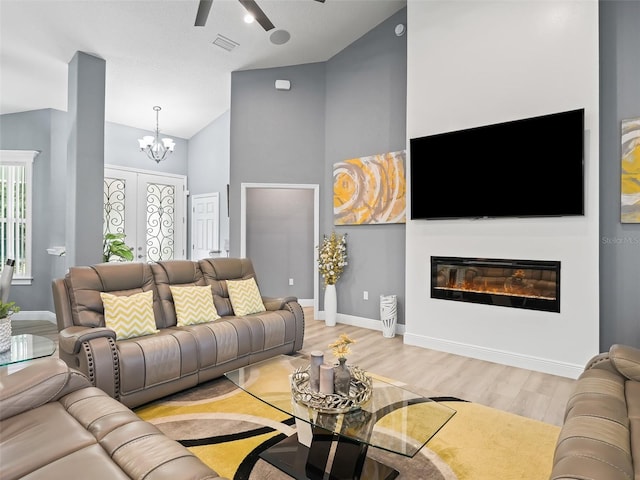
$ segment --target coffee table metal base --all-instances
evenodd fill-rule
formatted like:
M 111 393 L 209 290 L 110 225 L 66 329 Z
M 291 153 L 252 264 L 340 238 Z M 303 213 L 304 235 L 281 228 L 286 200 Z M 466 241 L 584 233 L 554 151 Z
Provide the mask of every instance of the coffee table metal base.
M 298 480 L 393 480 L 399 475 L 398 471 L 367 456 L 368 445 L 336 435 L 331 432 L 315 427 L 311 446 L 307 447 L 299 442 L 296 433 L 261 453 L 260 457 L 289 475 Z M 335 448 L 333 461 L 329 467 L 331 449 Z

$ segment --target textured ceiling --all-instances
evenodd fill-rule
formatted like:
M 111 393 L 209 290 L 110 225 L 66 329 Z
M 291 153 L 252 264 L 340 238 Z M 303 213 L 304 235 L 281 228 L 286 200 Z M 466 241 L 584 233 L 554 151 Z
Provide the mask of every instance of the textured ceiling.
M 106 59 L 106 120 L 147 130 L 155 129 L 154 105 L 161 105 L 160 128 L 163 133 L 187 139 L 229 109 L 231 71 L 301 64 L 327 60 L 407 4 L 405 0 L 326 0 L 325 4 L 310 0 L 256 0 L 276 27 L 267 33 L 257 23 L 247 24 L 243 21 L 245 10 L 238 0 L 214 0 L 206 27 L 194 27 L 199 0 L 76 0 L 72 1 L 0 0 L 0 114 L 48 108 L 67 110 L 67 80 L 68 64 L 77 50 Z M 219 34 L 239 44 L 230 53 L 212 43 Z M 271 33 L 283 29 L 291 34 L 290 40 L 281 46 L 270 42 Z

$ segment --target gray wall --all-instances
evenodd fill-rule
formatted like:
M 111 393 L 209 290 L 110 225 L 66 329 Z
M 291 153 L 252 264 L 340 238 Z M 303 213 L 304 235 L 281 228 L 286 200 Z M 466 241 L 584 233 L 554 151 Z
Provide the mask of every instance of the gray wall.
M 51 273 L 55 266 L 45 249 L 53 245 L 49 242 L 63 231 L 65 226 L 65 205 L 56 194 L 63 193 L 64 189 L 52 191 L 50 177 L 56 173 L 51 167 L 54 163 L 66 170 L 66 124 L 56 130 L 57 136 L 51 127 L 53 114 L 52 110 L 39 110 L 4 115 L 0 116 L 0 149 L 9 150 L 37 150 L 41 152 L 35 159 L 33 164 L 32 221 L 33 232 L 32 239 L 32 274 L 34 278 L 31 286 L 15 285 L 11 287 L 10 300 L 15 302 L 24 310 L 52 310 Z
M 161 173 L 166 173 L 186 175 L 188 171 L 187 167 L 189 155 L 190 144 L 187 140 L 173 136 L 168 133 L 165 134 L 176 142 L 175 151 L 159 164 L 149 158 L 144 152 L 139 152 L 138 139 L 146 135 L 156 135 L 153 131 L 149 131 L 114 123 L 105 122 L 105 164 L 145 170 Z M 151 128 L 155 121 L 153 117 L 154 112 L 150 111 L 149 122 Z M 160 122 L 164 113 L 160 112 Z M 161 130 L 161 138 L 165 135 Z
M 325 101 L 324 64 L 315 63 L 292 67 L 236 72 L 232 73 L 231 106 L 231 168 L 230 172 L 231 196 L 231 256 L 238 256 L 240 252 L 240 183 L 315 184 L 321 184 L 324 173 L 324 117 Z M 278 295 L 289 291 L 288 278 L 301 279 L 309 276 L 308 265 L 300 262 L 270 264 L 267 256 L 273 253 L 265 253 L 265 257 L 253 258 L 261 288 Z M 275 79 L 286 79 L 291 81 L 291 91 L 275 91 Z M 268 272 L 261 271 L 258 265 L 271 265 Z
M 333 164 L 346 159 L 406 149 L 407 36 L 397 37 L 394 33 L 395 26 L 400 23 L 407 24 L 406 9 L 402 9 L 328 61 L 326 69 L 326 149 L 324 182 L 326 186 L 322 192 L 321 231 L 330 232 L 333 225 L 332 175 Z M 405 224 L 390 225 L 364 225 L 334 228 L 339 233 L 347 233 L 348 265 L 337 287 L 338 312 L 372 319 L 379 319 L 379 295 L 398 294 L 398 323 L 404 323 L 405 261 Z M 363 299 L 363 291 L 368 291 L 368 300 Z
M 224 250 L 225 240 L 229 240 L 229 225 L 227 189 L 229 182 L 230 158 L 230 114 L 228 110 L 191 138 L 189 142 L 188 169 L 187 168 L 188 186 L 191 195 L 219 192 L 220 248 Z M 188 212 L 191 212 L 191 198 L 190 196 Z M 189 227 L 188 232 L 189 246 L 191 240 Z
M 262 295 L 275 297 L 288 296 L 295 296 L 300 299 L 313 299 L 314 295 L 313 283 L 314 235 L 314 193 L 313 189 L 249 188 L 246 193 L 246 247 L 247 257 L 252 259 L 253 265 L 257 273 Z M 294 285 L 287 284 L 292 277 Z
M 406 37 L 395 37 L 394 28 L 397 23 L 406 23 L 406 9 L 403 9 L 327 62 L 279 68 L 236 72 L 232 74 L 231 118 L 231 231 L 232 256 L 239 253 L 240 219 L 240 186 L 241 182 L 315 183 L 320 185 L 320 202 L 321 234 L 329 234 L 333 228 L 333 164 L 344 159 L 404 149 L 406 142 Z M 340 313 L 375 319 L 379 318 L 379 295 L 395 293 L 399 296 L 399 323 L 403 322 L 405 245 L 404 225 L 377 225 L 335 228 L 340 233 L 348 233 L 349 265 L 338 287 L 338 309 Z M 275 79 L 289 79 L 292 84 L 291 92 L 275 91 Z M 274 271 L 269 274 L 285 280 L 298 274 Z M 362 300 L 364 290 L 369 291 L 369 301 Z M 258 271 L 262 285 L 265 276 Z M 286 283 L 280 291 L 286 291 Z
M 640 117 L 640 1 L 608 1 L 599 2 L 600 50 L 600 259 L 600 345 L 603 352 L 616 342 L 640 347 L 640 224 L 620 224 L 620 174 L 621 170 L 620 127 L 622 119 Z
M 63 246 L 66 242 L 65 209 L 68 202 L 67 185 L 67 157 L 68 113 L 56 110 L 47 109 L 0 115 L 0 149 L 15 150 L 37 150 L 41 152 L 36 158 L 33 165 L 33 224 L 32 247 L 33 261 L 32 272 L 34 279 L 31 286 L 12 286 L 10 297 L 25 311 L 53 311 L 53 301 L 51 291 L 51 280 L 64 274 L 68 266 L 67 257 L 56 257 L 47 254 L 46 249 L 53 246 Z M 144 153 L 139 152 L 137 138 L 154 132 L 146 131 L 111 123 L 105 123 L 105 163 L 170 173 L 186 174 L 188 149 L 186 140 L 171 136 L 176 142 L 176 150 L 169 159 L 158 164 L 148 159 Z

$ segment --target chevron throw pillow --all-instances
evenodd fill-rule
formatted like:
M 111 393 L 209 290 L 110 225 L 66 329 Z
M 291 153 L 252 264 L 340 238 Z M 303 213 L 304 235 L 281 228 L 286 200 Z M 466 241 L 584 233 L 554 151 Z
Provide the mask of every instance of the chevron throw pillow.
M 184 326 L 194 324 L 210 322 L 221 318 L 216 309 L 213 300 L 212 290 L 210 286 L 188 286 L 184 287 L 174 286 L 170 286 L 176 312 L 178 326 Z
M 227 280 L 227 284 L 229 296 L 234 312 L 235 316 L 242 316 L 250 314 L 263 312 L 267 310 L 264 305 L 256 282 L 254 278 L 250 278 L 246 280 Z
M 104 315 L 106 327 L 112 329 L 116 332 L 116 340 L 120 340 L 142 336 L 157 333 L 153 308 L 153 291 L 149 291 L 127 296 L 119 296 L 103 292 L 100 293 L 104 308 Z

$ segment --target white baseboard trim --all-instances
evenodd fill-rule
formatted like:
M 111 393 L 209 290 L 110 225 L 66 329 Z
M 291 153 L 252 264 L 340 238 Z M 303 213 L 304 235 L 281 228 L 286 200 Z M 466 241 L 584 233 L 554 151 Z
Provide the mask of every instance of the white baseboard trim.
M 576 379 L 584 370 L 584 365 L 579 365 L 505 351 L 425 336 L 405 333 L 404 338 L 405 344 L 417 346 L 478 359 L 525 369 Z
M 12 315 L 11 318 L 12 321 L 28 320 L 45 320 L 50 322 L 56 325 L 56 318 L 55 313 L 48 311 L 21 311 Z
M 314 305 L 314 300 L 312 299 L 298 299 L 298 303 L 303 307 L 313 307 Z
M 345 314 L 338 313 L 336 319 L 336 324 L 345 324 L 382 332 L 382 322 L 379 320 Z M 405 325 L 397 324 L 395 330 L 397 335 L 404 335 L 405 331 Z M 323 310 L 316 312 L 316 316 L 317 320 L 325 320 L 325 313 Z

